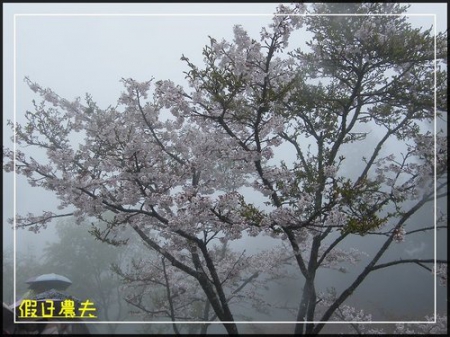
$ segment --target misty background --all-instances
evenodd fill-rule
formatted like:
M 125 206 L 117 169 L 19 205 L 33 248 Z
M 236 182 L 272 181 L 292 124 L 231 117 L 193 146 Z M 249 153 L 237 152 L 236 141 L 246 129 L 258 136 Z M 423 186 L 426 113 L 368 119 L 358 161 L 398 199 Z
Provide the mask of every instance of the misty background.
M 239 24 L 254 38 L 258 39 L 260 29 L 270 21 L 277 3 L 252 4 L 227 4 L 3 4 L 4 51 L 3 58 L 3 145 L 12 148 L 11 130 L 6 124 L 7 120 L 25 121 L 24 112 L 32 109 L 32 101 L 36 97 L 23 80 L 27 76 L 42 86 L 51 88 L 59 95 L 70 100 L 89 93 L 101 109 L 115 104 L 123 88 L 120 79 L 130 77 L 138 81 L 169 79 L 180 85 L 185 85 L 184 73 L 188 69 L 180 59 L 183 53 L 193 64 L 203 64 L 202 49 L 208 42 L 208 35 L 217 39 L 232 40 L 232 25 Z M 417 271 L 418 266 L 405 265 L 372 273 L 347 303 L 371 313 L 374 320 L 420 320 L 434 312 L 435 298 L 434 280 L 430 273 Z M 3 173 L 3 250 L 11 253 L 14 243 L 14 233 L 7 221 L 16 214 L 39 213 L 45 210 L 57 212 L 57 200 L 53 194 L 44 190 L 30 187 L 24 177 Z M 39 259 L 44 253 L 44 248 L 60 242 L 55 228 L 58 221 L 52 221 L 47 229 L 38 234 L 23 230 L 16 231 L 16 250 L 18 254 L 30 254 Z M 387 261 L 393 258 L 434 257 L 434 233 L 430 231 L 424 234 L 407 236 L 404 243 L 393 245 L 382 261 Z M 437 15 L 410 16 L 413 27 L 429 28 L 435 24 L 437 32 L 447 30 L 447 4 L 412 4 L 409 13 Z M 330 285 L 330 279 L 339 292 L 354 278 L 354 274 L 364 264 L 364 260 L 348 274 L 325 270 L 318 277 L 318 287 Z M 273 243 L 273 239 L 257 237 L 238 241 L 232 246 L 238 250 L 247 249 L 247 253 L 257 252 Z M 377 250 L 383 238 L 354 237 L 347 242 L 348 247 L 355 247 L 371 255 Z M 414 216 L 406 229 L 425 223 L 434 224 L 433 205 L 430 203 Z M 278 287 L 274 285 L 268 292 L 269 297 L 290 296 L 298 284 L 294 281 Z M 284 320 L 285 312 L 278 310 L 266 315 L 255 312 L 251 314 L 254 320 L 269 321 Z M 291 37 L 290 47 L 304 46 L 310 35 L 302 29 Z M 437 312 L 445 312 L 447 304 L 447 290 L 437 287 Z M 445 256 L 447 249 L 446 235 L 437 237 L 437 255 Z M 362 156 L 355 147 L 346 154 L 348 158 Z M 291 155 L 280 148 L 277 159 L 288 159 Z M 269 331 L 271 326 L 254 325 L 254 329 Z M 368 143 L 377 139 L 376 131 L 367 136 Z M 438 207 L 446 212 L 446 202 L 440 202 Z M 350 176 L 355 168 L 345 167 Z M 244 313 L 252 308 L 242 308 Z M 35 153 L 36 158 L 44 154 Z M 258 200 L 249 200 L 257 204 Z

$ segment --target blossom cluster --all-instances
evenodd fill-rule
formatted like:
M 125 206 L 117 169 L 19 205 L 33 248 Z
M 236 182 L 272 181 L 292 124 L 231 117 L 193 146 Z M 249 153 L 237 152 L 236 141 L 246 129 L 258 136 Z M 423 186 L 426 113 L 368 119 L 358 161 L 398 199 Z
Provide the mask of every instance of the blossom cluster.
M 393 334 L 405 334 L 409 335 L 416 334 L 447 334 L 447 316 L 437 314 L 436 317 L 426 316 L 426 320 L 430 322 L 430 323 L 419 324 L 407 323 L 397 323 Z M 436 321 L 436 324 L 431 323 Z
M 401 227 L 394 229 L 394 235 L 393 237 L 395 242 L 400 243 L 405 241 L 406 230 L 405 229 L 402 225 Z
M 440 262 L 437 266 L 437 268 L 433 267 L 433 273 L 437 275 L 439 282 L 440 285 L 442 286 L 446 286 L 448 281 L 448 277 L 447 264 L 441 263 Z

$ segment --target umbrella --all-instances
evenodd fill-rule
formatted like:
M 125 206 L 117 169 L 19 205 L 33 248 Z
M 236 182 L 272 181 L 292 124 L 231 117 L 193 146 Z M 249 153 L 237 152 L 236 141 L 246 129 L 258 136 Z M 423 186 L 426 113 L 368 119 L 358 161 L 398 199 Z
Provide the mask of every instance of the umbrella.
M 64 276 L 52 273 L 48 274 L 44 274 L 36 277 L 29 278 L 26 282 L 29 286 L 30 289 L 50 289 L 52 288 L 57 289 L 64 290 L 73 283 L 71 280 Z
M 34 299 L 38 301 L 51 300 L 58 301 L 62 301 L 68 299 L 72 300 L 79 304 L 82 302 L 77 298 L 60 291 L 54 290 L 56 289 L 50 289 L 52 290 L 45 291 L 35 295 L 33 298 Z

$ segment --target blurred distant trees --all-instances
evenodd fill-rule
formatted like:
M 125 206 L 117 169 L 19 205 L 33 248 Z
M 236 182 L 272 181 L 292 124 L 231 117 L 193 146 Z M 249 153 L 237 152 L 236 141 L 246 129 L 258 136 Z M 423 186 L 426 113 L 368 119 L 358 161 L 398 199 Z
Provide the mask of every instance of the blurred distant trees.
M 30 278 L 45 273 L 43 266 L 38 254 L 38 250 L 32 245 L 28 245 L 25 250 L 17 250 L 16 273 L 17 301 L 24 292 L 28 289 L 28 284 L 25 282 Z M 14 299 L 14 270 L 13 251 L 13 247 L 4 246 L 3 251 L 3 301 L 9 305 L 13 303 Z
M 95 239 L 88 231 L 90 226 L 85 223 L 76 226 L 71 220 L 59 223 L 56 229 L 59 241 L 49 243 L 44 249 L 44 268 L 52 272 L 66 276 L 73 282 L 68 291 L 73 295 L 84 301 L 88 299 L 94 302 L 100 321 L 122 321 L 127 315 L 127 308 L 123 298 L 125 294 L 121 288 L 121 283 L 117 276 L 111 269 L 111 265 L 121 260 L 125 253 L 125 249 L 113 247 Z M 117 324 L 107 324 L 108 333 L 113 333 L 118 328 Z
M 117 276 L 111 269 L 112 263 L 119 263 L 125 253 L 125 249 L 112 247 L 95 239 L 88 231 L 90 226 L 85 223 L 80 225 L 75 225 L 69 219 L 56 225 L 57 241 L 47 243 L 43 253 L 38 251 L 31 246 L 25 251 L 18 249 L 17 254 L 16 276 L 17 300 L 23 295 L 28 288 L 26 282 L 29 278 L 43 274 L 52 273 L 60 274 L 69 278 L 73 283 L 68 287 L 67 292 L 83 301 L 88 299 L 93 302 L 100 320 L 107 321 L 117 321 L 124 320 L 128 313 L 127 305 L 123 298 L 125 293 L 121 286 L 121 282 Z M 13 261 L 10 251 L 6 250 L 3 266 L 4 283 L 3 287 L 4 301 L 11 305 L 13 298 Z M 114 333 L 117 329 L 117 324 L 105 324 L 108 333 Z

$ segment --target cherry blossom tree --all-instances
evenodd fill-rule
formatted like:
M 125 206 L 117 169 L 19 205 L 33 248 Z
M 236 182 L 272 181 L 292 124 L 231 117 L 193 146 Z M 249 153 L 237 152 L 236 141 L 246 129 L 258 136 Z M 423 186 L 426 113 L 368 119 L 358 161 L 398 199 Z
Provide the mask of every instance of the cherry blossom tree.
M 445 130 L 429 131 L 435 118 L 446 118 L 446 34 L 433 35 L 431 30 L 413 29 L 405 16 L 385 15 L 403 13 L 406 8 L 397 4 L 348 4 L 280 5 L 270 24 L 254 40 L 239 24 L 233 28 L 233 42 L 211 38 L 203 50 L 204 64 L 198 67 L 185 55 L 187 88 L 168 80 L 140 82 L 123 78 L 125 90 L 115 105 L 101 110 L 90 96 L 70 102 L 27 78 L 29 87 L 43 98 L 41 103 L 34 103 L 34 112 L 26 112 L 27 124 L 13 126 L 17 144 L 45 149 L 47 161 L 37 160 L 30 151 L 4 149 L 4 171 L 26 175 L 30 185 L 53 191 L 61 202 L 59 209 L 74 209 L 61 215 L 47 210 L 41 215 L 15 215 L 16 226 L 38 231 L 55 217 L 95 218 L 108 223 L 108 229 L 93 231 L 97 238 L 112 244 L 127 244 L 115 236 L 126 226 L 130 226 L 148 247 L 159 254 L 158 264 L 135 265 L 142 272 L 134 277 L 157 283 L 167 292 L 166 315 L 175 321 L 180 317 L 176 310 L 194 299 L 181 297 L 191 286 L 201 290 L 200 297 L 208 310 L 207 318 L 221 320 L 228 333 L 238 333 L 231 305 L 238 296 L 257 297 L 250 285 L 262 271 L 279 272 L 284 263 L 292 262 L 305 280 L 293 320 L 297 321 L 295 333 L 318 334 L 328 321 L 338 316 L 366 318 L 344 304 L 354 291 L 375 271 L 403 264 L 415 264 L 431 272 L 435 258 L 380 260 L 394 242 L 401 243 L 408 235 L 436 229 L 432 222 L 408 233 L 408 225 L 415 214 L 427 204 L 446 197 L 447 177 L 447 147 Z M 342 247 L 351 236 L 384 237 L 385 241 L 344 291 L 327 301 L 316 288 L 317 273 L 322 267 L 344 271 L 343 263 L 358 263 L 362 252 Z M 281 241 L 284 248 L 248 257 L 242 252 L 221 253 L 221 245 L 248 237 L 265 234 Z M 313 36 L 305 48 L 296 48 L 293 36 L 302 35 L 302 26 Z M 350 147 L 360 148 L 365 151 L 359 162 L 349 162 L 344 153 Z M 440 276 L 446 274 L 446 261 L 438 258 Z M 380 135 L 373 144 L 367 141 L 372 131 Z M 280 160 L 278 154 L 292 152 L 290 160 Z M 435 227 L 446 229 L 445 215 Z M 138 306 L 141 295 L 128 299 Z M 350 176 L 344 167 L 350 167 L 358 173 Z M 148 278 L 152 271 L 159 271 L 159 278 Z M 85 137 L 80 144 L 74 145 L 73 138 Z M 114 213 L 112 220 L 104 217 L 106 211 Z M 250 189 L 254 198 L 244 197 Z M 260 206 L 254 203 L 258 198 L 264 201 Z M 361 15 L 332 16 L 337 13 Z
M 165 257 L 151 257 L 145 255 L 138 258 L 132 258 L 127 264 L 129 268 L 121 268 L 118 264 L 114 269 L 123 279 L 125 289 L 130 293 L 125 299 L 134 309 L 133 313 L 145 321 L 170 319 L 173 323 L 173 333 L 206 334 L 210 325 L 209 323 L 197 324 L 180 324 L 175 322 L 179 321 L 202 322 L 209 322 L 217 319 L 217 314 L 213 311 L 210 303 L 202 291 L 199 283 L 195 282 L 169 263 Z M 219 276 L 226 288 L 234 289 L 227 297 L 227 302 L 231 305 L 247 303 L 254 307 L 265 307 L 270 306 L 261 293 L 268 281 L 280 277 L 280 268 L 265 269 L 263 265 L 268 258 L 268 252 L 263 252 L 250 256 L 246 256 L 244 251 L 238 256 L 236 252 L 229 248 L 227 242 L 214 247 L 211 252 L 216 262 L 222 266 Z M 237 320 L 244 320 L 241 314 Z M 281 265 L 287 261 L 279 260 Z M 137 252 L 135 256 L 143 255 Z M 239 272 L 246 269 L 246 273 Z M 238 314 L 234 314 L 235 319 Z

